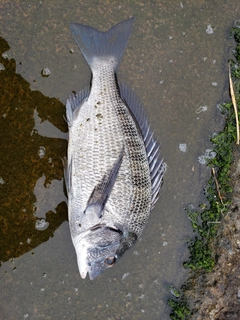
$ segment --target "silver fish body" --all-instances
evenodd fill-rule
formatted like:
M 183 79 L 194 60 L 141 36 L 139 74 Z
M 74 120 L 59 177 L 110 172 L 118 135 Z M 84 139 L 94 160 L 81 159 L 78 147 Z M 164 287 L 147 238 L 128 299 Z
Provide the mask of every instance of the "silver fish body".
M 76 251 L 79 271 L 83 279 L 89 273 L 90 280 L 94 278 L 107 268 L 112 266 L 137 239 L 142 232 L 150 212 L 157 199 L 166 165 L 159 158 L 159 146 L 153 137 L 139 102 L 132 91 L 125 86 L 118 84 L 116 76 L 117 67 L 132 29 L 133 19 L 129 19 L 118 24 L 106 32 L 101 32 L 93 28 L 78 24 L 70 24 L 73 35 L 92 71 L 91 87 L 69 97 L 66 104 L 66 111 L 69 128 L 68 159 L 65 165 L 65 178 L 68 195 L 68 208 L 71 237 Z

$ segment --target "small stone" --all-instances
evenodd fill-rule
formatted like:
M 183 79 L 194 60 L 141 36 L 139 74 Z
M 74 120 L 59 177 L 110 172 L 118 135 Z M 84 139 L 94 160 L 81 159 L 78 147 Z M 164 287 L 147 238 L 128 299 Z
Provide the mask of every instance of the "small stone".
M 187 150 L 187 145 L 184 143 L 180 143 L 179 146 L 179 150 L 182 152 L 186 152 Z
M 198 162 L 201 164 L 207 164 L 208 160 L 210 159 L 214 159 L 216 155 L 216 151 L 215 153 L 212 149 L 206 149 L 204 154 L 198 157 Z
M 207 34 L 213 34 L 214 32 L 214 28 L 210 25 L 208 25 L 206 31 Z
M 5 182 L 1 176 L 0 179 L 0 184 L 3 184 L 1 185 L 5 184 Z
M 42 68 L 41 75 L 44 77 L 48 77 L 51 73 L 51 72 L 48 68 L 44 68 L 43 70 Z
M 38 153 L 39 157 L 42 158 L 45 156 L 46 149 L 44 148 L 46 147 L 40 146 Z
M 129 277 L 129 273 L 124 273 L 121 280 L 123 281 L 128 275 Z
M 207 111 L 208 107 L 206 106 L 201 106 L 196 110 L 196 114 L 200 114 L 199 113 Z
M 40 231 L 42 231 L 48 228 L 49 224 L 49 223 L 44 220 L 46 219 L 37 219 L 35 224 L 35 228 Z
M 8 57 L 8 56 L 7 52 L 3 52 L 5 53 L 2 53 L 2 57 L 5 59 L 9 58 Z

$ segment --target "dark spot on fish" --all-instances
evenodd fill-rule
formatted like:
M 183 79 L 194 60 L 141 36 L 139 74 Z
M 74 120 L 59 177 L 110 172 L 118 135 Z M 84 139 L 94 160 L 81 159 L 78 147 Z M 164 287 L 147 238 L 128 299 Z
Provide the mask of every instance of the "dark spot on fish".
M 101 113 L 97 113 L 99 114 L 96 114 L 96 117 L 99 119 L 103 118 L 103 115 Z
M 90 118 L 87 118 L 86 122 L 87 120 L 87 122 L 90 121 Z
M 79 223 L 78 226 L 81 227 L 82 227 L 81 223 Z
M 99 106 L 101 105 L 101 103 L 102 102 L 98 101 L 95 106 L 96 110 L 98 107 Z

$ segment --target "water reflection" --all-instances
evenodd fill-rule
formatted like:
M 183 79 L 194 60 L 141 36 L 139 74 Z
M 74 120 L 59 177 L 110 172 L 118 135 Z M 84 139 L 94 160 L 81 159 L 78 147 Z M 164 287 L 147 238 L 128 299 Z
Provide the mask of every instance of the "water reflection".
M 14 59 L 8 59 L 5 53 L 10 48 L 7 42 L 0 36 L 0 63 L 3 67 L 0 71 L 0 175 L 0 224 L 1 228 L 0 249 L 0 263 L 13 258 L 18 257 L 52 237 L 55 231 L 67 217 L 67 210 L 63 188 L 63 173 L 61 157 L 65 156 L 67 145 L 67 126 L 63 118 L 59 117 L 59 114 L 64 114 L 64 106 L 58 99 L 45 97 L 40 91 L 31 91 L 29 83 L 16 73 L 16 64 Z

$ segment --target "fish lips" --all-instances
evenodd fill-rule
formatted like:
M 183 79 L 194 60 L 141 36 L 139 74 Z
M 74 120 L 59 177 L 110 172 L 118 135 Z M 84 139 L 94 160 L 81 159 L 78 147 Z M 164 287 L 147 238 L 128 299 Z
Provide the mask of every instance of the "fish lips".
M 94 263 L 94 265 L 89 267 L 88 266 L 84 268 L 80 269 L 79 270 L 80 274 L 82 279 L 85 279 L 87 275 L 88 273 L 89 275 L 90 280 L 94 279 L 102 273 L 106 268 L 102 268 L 101 264 L 97 265 L 99 264 Z
M 96 279 L 95 278 L 98 276 L 106 269 L 109 268 L 115 264 L 116 258 L 115 256 L 111 256 L 107 259 L 103 260 L 96 260 L 91 262 L 91 264 L 86 261 L 87 260 L 83 261 L 81 258 L 81 255 L 77 255 L 77 257 L 79 272 L 81 276 L 82 279 L 85 279 L 88 273 L 89 275 L 90 280 Z

